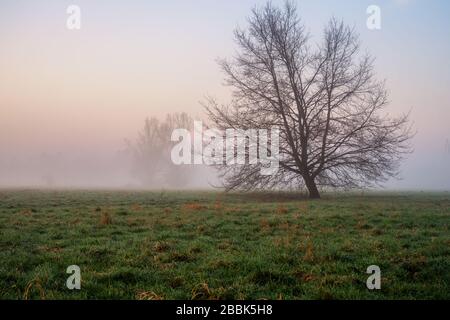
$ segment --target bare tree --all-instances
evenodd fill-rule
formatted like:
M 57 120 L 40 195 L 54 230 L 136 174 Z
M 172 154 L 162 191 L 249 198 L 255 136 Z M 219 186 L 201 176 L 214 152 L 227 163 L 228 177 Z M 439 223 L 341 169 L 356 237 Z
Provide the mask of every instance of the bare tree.
M 267 4 L 264 8 L 254 8 L 246 30 L 237 29 L 234 34 L 239 50 L 233 59 L 219 61 L 226 76 L 226 84 L 233 89 L 233 100 L 229 106 L 220 105 L 213 99 L 207 99 L 206 109 L 212 122 L 221 129 L 232 128 L 245 130 L 251 128 L 270 129 L 273 125 L 280 128 L 280 168 L 277 174 L 270 176 L 262 176 L 257 165 L 221 166 L 221 175 L 227 190 L 291 187 L 297 188 L 306 186 L 311 198 L 320 198 L 320 187 L 354 188 L 377 185 L 398 173 L 398 165 L 404 154 L 411 151 L 408 141 L 411 137 L 408 115 L 392 118 L 381 113 L 387 104 L 387 93 L 384 82 L 376 80 L 374 73 L 373 60 L 368 54 L 361 54 L 359 38 L 353 29 L 333 18 L 324 29 L 323 40 L 315 46 L 311 44 L 310 38 L 297 15 L 295 6 L 287 1 L 283 9 Z
M 163 122 L 154 117 L 145 120 L 144 128 L 138 133 L 138 137 L 134 143 L 128 142 L 128 149 L 131 153 L 133 158 L 133 167 L 132 169 L 134 176 L 146 186 L 158 188 L 164 187 L 173 188 L 181 188 L 188 184 L 193 172 L 188 168 L 174 165 L 170 158 L 170 154 L 173 144 L 170 139 L 173 130 L 179 128 L 190 128 L 194 125 L 191 117 L 185 113 L 176 113 L 167 115 Z

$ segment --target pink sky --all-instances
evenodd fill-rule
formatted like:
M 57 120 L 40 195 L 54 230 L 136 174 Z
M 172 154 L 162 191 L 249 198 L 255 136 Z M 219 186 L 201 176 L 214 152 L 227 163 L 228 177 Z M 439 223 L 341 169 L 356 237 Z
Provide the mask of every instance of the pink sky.
M 233 54 L 232 32 L 237 23 L 242 25 L 255 1 L 229 2 L 191 1 L 172 1 L 165 4 L 140 1 L 76 1 L 82 9 L 82 30 L 70 31 L 66 29 L 66 8 L 71 3 L 64 1 L 6 1 L 0 5 L 0 163 L 28 162 L 47 154 L 62 154 L 69 158 L 78 157 L 80 166 L 75 163 L 67 164 L 67 171 L 73 170 L 64 181 L 69 184 L 73 176 L 73 185 L 83 185 L 82 176 L 91 177 L 96 168 L 116 155 L 123 147 L 125 138 L 133 139 L 147 116 L 163 116 L 166 112 L 186 111 L 198 118 L 204 117 L 199 102 L 209 93 L 226 103 L 230 91 L 222 86 L 222 76 L 215 60 Z M 300 13 L 313 35 L 319 36 L 322 26 L 332 14 L 354 25 L 361 35 L 363 44 L 377 59 L 376 65 L 379 76 L 387 79 L 391 103 L 389 110 L 394 114 L 410 110 L 418 133 L 414 141 L 416 151 L 404 165 L 403 182 L 390 185 L 403 188 L 450 188 L 450 157 L 445 150 L 446 139 L 450 139 L 450 65 L 447 60 L 450 55 L 450 29 L 448 18 L 441 12 L 449 8 L 447 1 L 437 1 L 432 4 L 418 1 L 379 1 L 383 11 L 383 28 L 379 31 L 369 31 L 365 26 L 365 9 L 371 1 L 299 1 Z M 10 166 L 0 166 L 0 185 L 15 185 L 39 184 L 39 166 L 28 165 L 29 171 Z M 115 184 L 127 184 L 125 170 L 121 167 L 120 179 L 113 178 Z M 108 178 L 98 178 L 98 185 L 108 184 Z M 114 176 L 106 171 L 105 176 Z

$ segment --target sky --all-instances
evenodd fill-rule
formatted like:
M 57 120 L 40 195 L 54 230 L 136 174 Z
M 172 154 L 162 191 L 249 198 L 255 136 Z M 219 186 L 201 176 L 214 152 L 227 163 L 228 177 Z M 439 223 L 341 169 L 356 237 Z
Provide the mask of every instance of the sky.
M 223 86 L 223 77 L 216 59 L 232 56 L 236 48 L 233 39 L 233 31 L 238 25 L 243 27 L 252 7 L 265 2 L 254 0 L 176 0 L 160 1 L 128 0 L 73 0 L 69 1 L 33 0 L 0 0 L 0 186 L 38 186 L 44 184 L 49 173 L 55 176 L 56 185 L 73 186 L 130 186 L 136 183 L 129 174 L 129 165 L 122 153 L 126 139 L 134 139 L 148 116 L 162 117 L 169 112 L 187 112 L 199 120 L 204 117 L 200 102 L 209 94 L 226 103 L 230 96 L 229 88 Z M 402 163 L 400 179 L 389 181 L 385 187 L 392 189 L 450 190 L 450 151 L 447 145 L 450 138 L 450 2 L 445 0 L 297 0 L 299 13 L 314 42 L 319 41 L 325 24 L 333 16 L 353 26 L 360 35 L 363 48 L 376 58 L 375 66 L 378 77 L 387 81 L 390 103 L 386 111 L 393 115 L 409 111 L 417 133 L 413 141 L 415 151 Z M 369 30 L 366 25 L 368 5 L 378 5 L 381 10 L 381 30 Z M 78 5 L 81 10 L 81 30 L 67 30 L 68 5 Z M 271 1 L 278 5 L 284 1 Z

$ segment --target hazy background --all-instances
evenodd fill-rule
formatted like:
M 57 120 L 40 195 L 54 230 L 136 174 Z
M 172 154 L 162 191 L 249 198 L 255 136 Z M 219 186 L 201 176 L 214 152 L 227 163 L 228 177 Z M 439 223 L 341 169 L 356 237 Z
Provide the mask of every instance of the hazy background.
M 225 103 L 230 95 L 228 89 L 222 86 L 222 76 L 215 58 L 231 56 L 234 50 L 232 31 L 238 24 L 243 26 L 252 6 L 265 3 L 257 0 L 221 1 L 199 0 L 146 1 L 82 0 L 64 1 L 0 0 L 0 186 L 137 187 L 140 183 L 130 175 L 130 162 L 124 150 L 126 139 L 134 139 L 148 116 L 162 117 L 169 112 L 187 112 L 199 120 L 204 116 L 199 101 L 209 93 Z M 320 41 L 322 28 L 332 15 L 355 27 L 360 34 L 363 46 L 375 57 L 378 77 L 387 79 L 390 96 L 389 113 L 396 114 L 410 110 L 418 133 L 413 142 L 415 151 L 402 166 L 402 180 L 389 182 L 386 186 L 395 189 L 433 189 L 450 190 L 450 95 L 450 1 L 401 0 L 367 1 L 298 0 L 298 7 L 304 22 L 315 40 Z M 382 12 L 382 29 L 374 32 L 366 28 L 366 9 L 371 4 L 380 5 Z M 74 31 L 66 30 L 66 9 L 71 3 L 81 7 L 82 29 Z M 213 178 L 209 173 L 197 178 L 196 186 L 207 186 Z

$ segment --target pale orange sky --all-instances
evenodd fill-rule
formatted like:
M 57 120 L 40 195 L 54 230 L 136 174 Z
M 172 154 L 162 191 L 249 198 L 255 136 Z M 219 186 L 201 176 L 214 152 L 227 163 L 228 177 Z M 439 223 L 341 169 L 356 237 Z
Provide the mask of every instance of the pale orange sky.
M 124 138 L 133 139 L 147 116 L 163 116 L 166 112 L 185 111 L 197 117 L 203 116 L 199 102 L 208 93 L 227 103 L 230 91 L 222 85 L 222 76 L 215 58 L 231 56 L 234 50 L 232 32 L 237 24 L 243 25 L 251 7 L 259 1 L 105 1 L 99 0 L 57 1 L 5 0 L 0 5 L 0 185 L 14 181 L 14 173 L 1 167 L 1 161 L 11 162 L 14 157 L 24 161 L 44 153 L 53 154 L 57 153 L 82 155 L 87 164 L 92 159 L 108 159 L 123 147 Z M 445 142 L 450 136 L 450 64 L 448 60 L 450 53 L 450 24 L 446 15 L 450 4 L 446 1 L 393 1 L 339 1 L 326 0 L 322 1 L 298 1 L 300 12 L 314 39 L 319 39 L 322 27 L 332 15 L 342 18 L 359 32 L 365 48 L 377 58 L 376 64 L 378 77 L 387 79 L 391 103 L 388 110 L 394 114 L 410 110 L 418 133 L 414 141 L 416 152 L 404 165 L 405 182 L 391 184 L 396 187 L 415 188 L 450 188 L 450 161 L 445 152 Z M 381 6 L 383 23 L 381 31 L 370 31 L 365 27 L 367 5 L 377 3 Z M 82 30 L 72 31 L 66 29 L 66 6 L 77 3 L 82 9 Z M 436 173 L 419 174 L 429 167 L 435 168 Z M 22 174 L 21 184 L 27 184 L 27 176 Z

